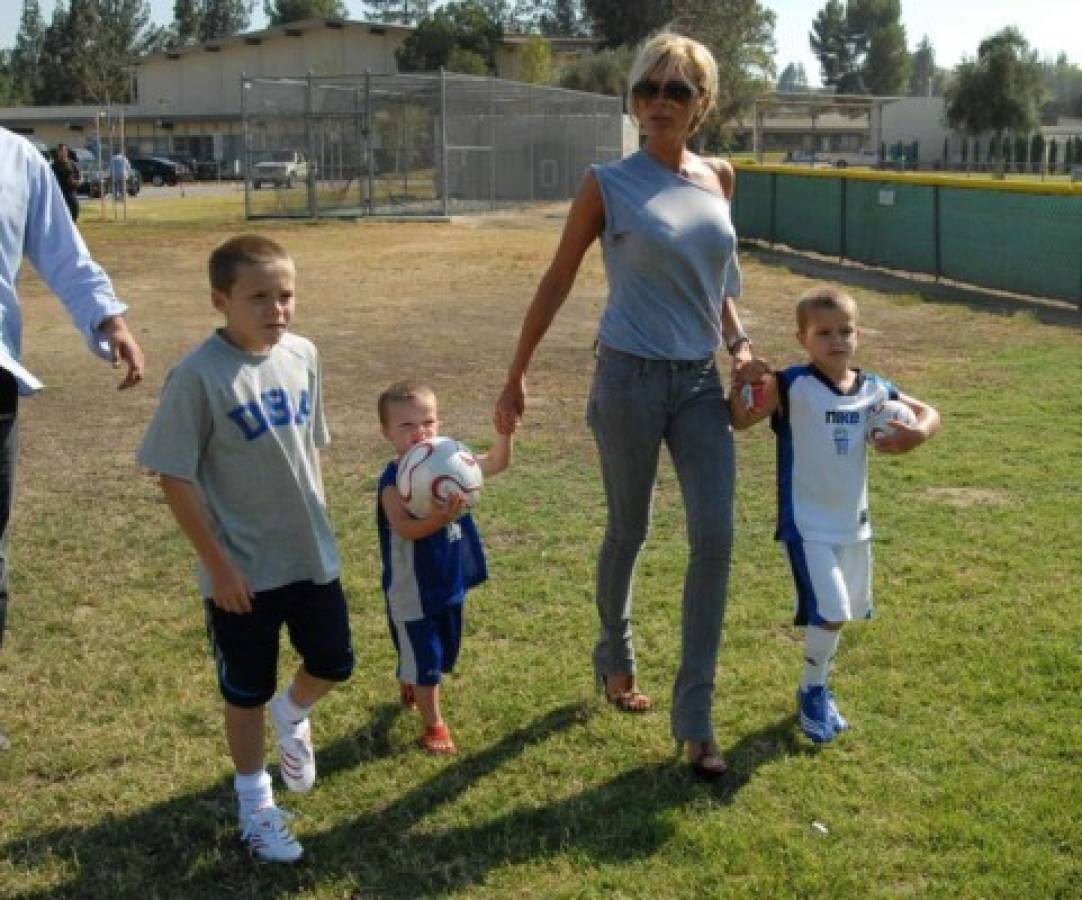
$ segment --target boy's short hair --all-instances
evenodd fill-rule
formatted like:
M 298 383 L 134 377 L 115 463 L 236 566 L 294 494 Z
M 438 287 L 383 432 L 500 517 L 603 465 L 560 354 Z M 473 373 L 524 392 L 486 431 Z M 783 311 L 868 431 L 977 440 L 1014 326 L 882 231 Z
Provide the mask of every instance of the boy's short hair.
M 383 391 L 379 396 L 377 406 L 381 427 L 386 427 L 390 408 L 393 404 L 406 402 L 415 400 L 421 397 L 430 397 L 435 399 L 435 392 L 429 385 L 417 380 L 408 379 L 396 382 Z
M 262 264 L 282 260 L 290 260 L 289 254 L 279 243 L 265 236 L 253 234 L 241 234 L 228 239 L 217 246 L 210 255 L 208 265 L 210 283 L 213 290 L 228 294 L 236 280 L 241 266 Z
M 804 293 L 798 300 L 796 306 L 796 313 L 798 330 L 804 332 L 812 312 L 819 310 L 835 310 L 848 312 L 856 316 L 858 309 L 856 302 L 847 292 L 833 285 L 824 285 L 812 289 Z

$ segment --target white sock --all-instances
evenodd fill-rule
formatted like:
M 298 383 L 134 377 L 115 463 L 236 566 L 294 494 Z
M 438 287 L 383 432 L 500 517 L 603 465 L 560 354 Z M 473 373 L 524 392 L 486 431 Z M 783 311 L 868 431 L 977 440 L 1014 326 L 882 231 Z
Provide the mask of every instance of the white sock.
M 840 639 L 841 629 L 830 630 L 809 625 L 806 629 L 804 652 L 804 666 L 800 683 L 801 690 L 813 686 L 826 686 L 831 663 L 836 653 Z
M 272 781 L 270 776 L 265 769 L 253 774 L 245 775 L 237 773 L 234 779 L 234 784 L 238 802 L 238 814 L 241 827 L 243 829 L 252 813 L 265 806 L 273 806 Z
M 270 709 L 276 726 L 282 727 L 295 725 L 307 718 L 311 710 L 311 706 L 305 707 L 299 706 L 293 701 L 291 691 L 292 684 L 273 698 L 270 704 Z

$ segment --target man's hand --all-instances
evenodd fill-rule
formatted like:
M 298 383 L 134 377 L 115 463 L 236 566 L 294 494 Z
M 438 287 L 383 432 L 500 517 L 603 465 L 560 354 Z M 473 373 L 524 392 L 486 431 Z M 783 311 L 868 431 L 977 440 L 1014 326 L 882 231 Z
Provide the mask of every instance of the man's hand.
M 142 382 L 144 376 L 145 362 L 143 353 L 130 331 L 122 315 L 107 317 L 99 325 L 97 329 L 106 336 L 110 345 L 113 368 L 119 368 L 122 360 L 127 366 L 127 374 L 117 388 L 121 391 Z

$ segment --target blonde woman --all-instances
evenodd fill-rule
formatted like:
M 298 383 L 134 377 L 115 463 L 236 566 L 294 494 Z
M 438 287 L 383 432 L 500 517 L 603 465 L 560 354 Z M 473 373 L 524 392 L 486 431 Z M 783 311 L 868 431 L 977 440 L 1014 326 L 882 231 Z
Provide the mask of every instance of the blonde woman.
M 727 771 L 712 729 L 711 709 L 729 575 L 734 471 L 732 431 L 715 354 L 724 347 L 732 358 L 732 371 L 744 380 L 757 380 L 767 367 L 753 356 L 735 306 L 741 282 L 729 204 L 734 190 L 734 172 L 725 161 L 698 157 L 686 146 L 716 101 L 718 85 L 716 62 L 703 44 L 666 31 L 645 42 L 630 72 L 629 107 L 646 138 L 641 150 L 619 161 L 589 168 L 571 208 L 558 248 L 526 314 L 506 382 L 495 408 L 496 427 L 502 434 L 514 431 L 526 408 L 525 374 L 534 353 L 571 289 L 583 256 L 595 239 L 601 240 L 610 294 L 599 324 L 596 368 L 586 414 L 598 448 L 608 510 L 607 526 L 598 561 L 596 595 L 600 628 L 592 662 L 610 703 L 627 712 L 647 712 L 652 702 L 638 687 L 631 624 L 631 587 L 634 564 L 648 533 L 652 495 L 661 445 L 667 445 L 683 492 L 690 552 L 683 593 L 681 661 L 673 690 L 671 720 L 673 737 L 684 745 L 692 769 L 704 778 L 717 778 Z

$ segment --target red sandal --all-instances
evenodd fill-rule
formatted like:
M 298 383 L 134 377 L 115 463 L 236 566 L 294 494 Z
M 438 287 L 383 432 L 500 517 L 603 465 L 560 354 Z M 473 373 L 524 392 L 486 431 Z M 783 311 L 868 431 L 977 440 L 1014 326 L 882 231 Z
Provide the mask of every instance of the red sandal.
M 457 749 L 454 743 L 447 724 L 442 722 L 436 725 L 427 726 L 418 740 L 419 746 L 426 752 L 433 755 L 452 755 L 457 753 Z

